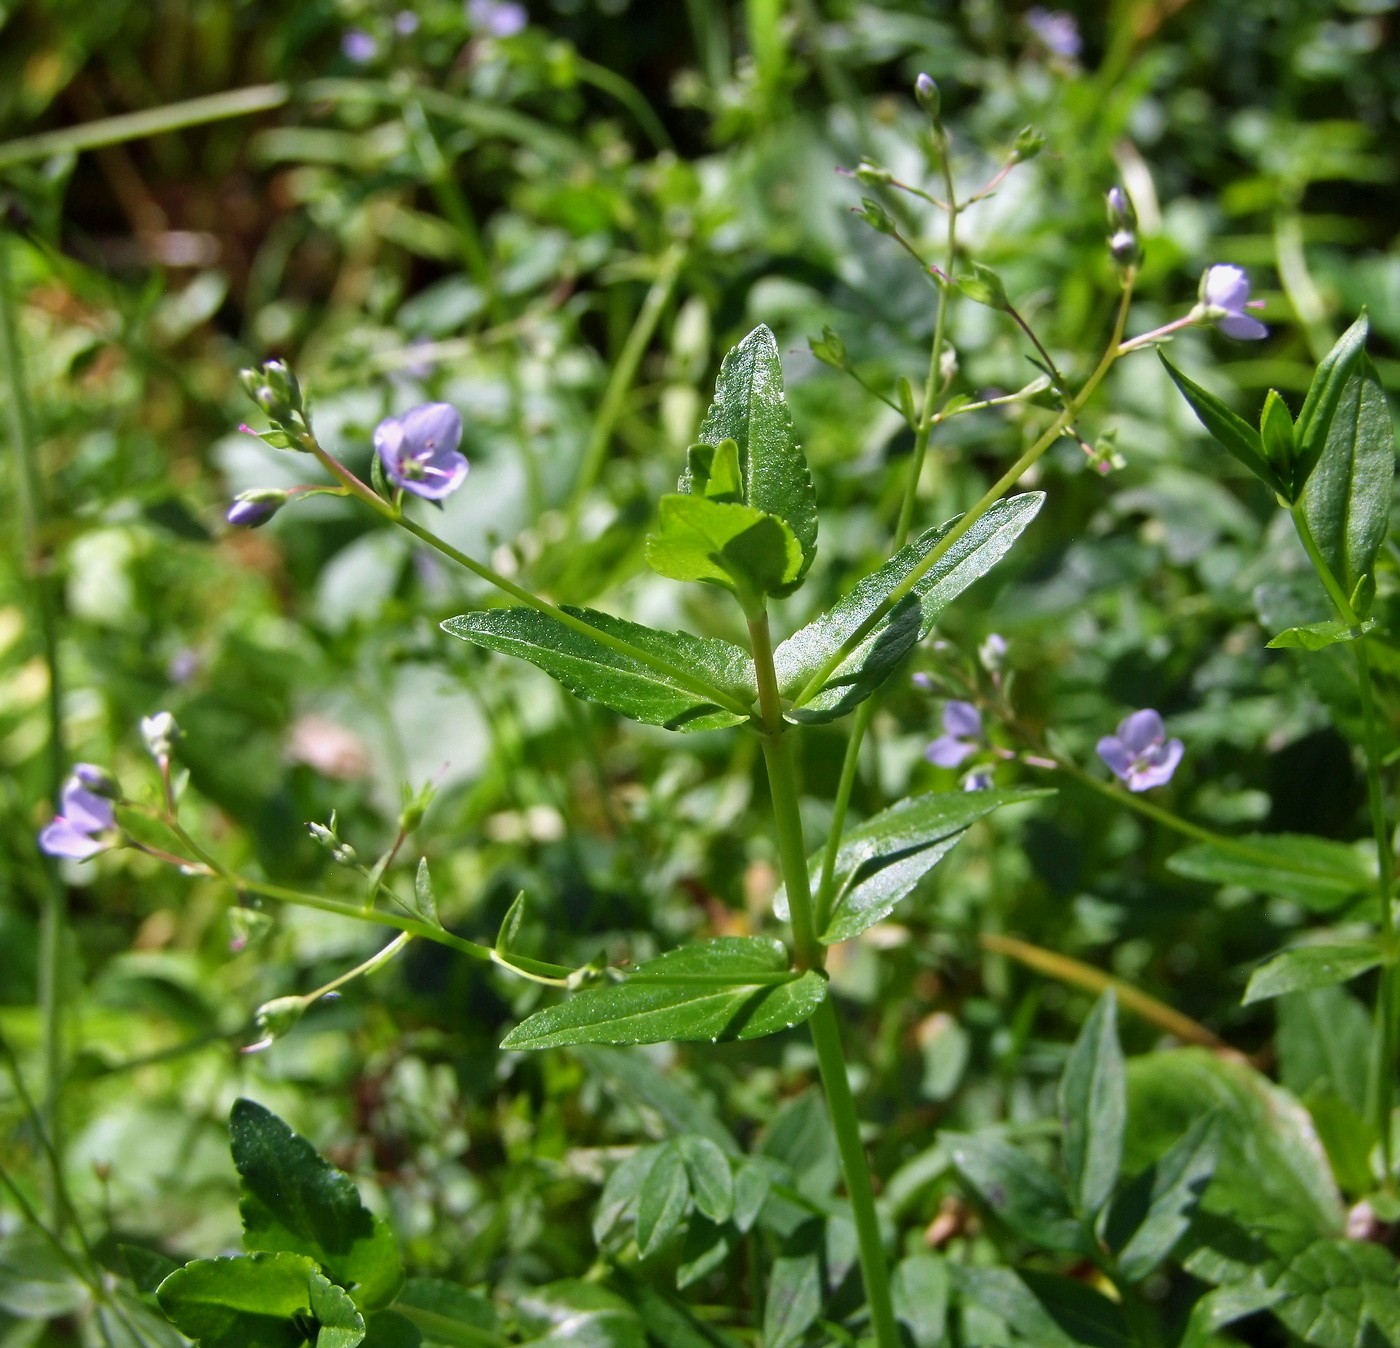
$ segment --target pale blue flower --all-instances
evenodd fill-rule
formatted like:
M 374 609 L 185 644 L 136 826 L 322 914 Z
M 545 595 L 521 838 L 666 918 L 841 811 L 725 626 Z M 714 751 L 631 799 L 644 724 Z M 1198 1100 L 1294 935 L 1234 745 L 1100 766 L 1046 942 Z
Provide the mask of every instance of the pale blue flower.
M 111 846 L 113 840 L 100 837 L 115 829 L 114 803 L 109 793 L 116 787 L 105 770 L 91 764 L 78 764 L 62 788 L 60 813 L 41 830 L 38 836 L 39 848 L 48 855 L 75 860 L 84 860 Z
M 1115 735 L 1102 737 L 1097 745 L 1097 753 L 1114 774 L 1135 793 L 1168 783 L 1182 758 L 1185 749 L 1179 738 L 1167 740 L 1164 724 L 1159 713 L 1151 708 L 1134 712 L 1120 723 Z
M 926 759 L 937 766 L 954 769 L 979 748 L 982 727 L 980 712 L 973 703 L 951 699 L 945 705 L 943 713 L 944 734 L 929 744 L 925 751 Z
M 457 450 L 462 434 L 461 417 L 455 408 L 445 403 L 431 403 L 416 407 L 398 417 L 385 418 L 376 428 L 373 439 L 387 477 L 398 487 L 429 500 L 440 500 L 458 488 L 468 473 L 468 460 Z

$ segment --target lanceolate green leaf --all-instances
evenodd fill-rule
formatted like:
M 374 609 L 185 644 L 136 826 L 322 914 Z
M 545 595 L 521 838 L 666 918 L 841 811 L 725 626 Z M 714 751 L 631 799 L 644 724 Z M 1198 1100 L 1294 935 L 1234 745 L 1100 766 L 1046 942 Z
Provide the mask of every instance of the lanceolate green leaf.
M 819 938 L 827 944 L 848 940 L 884 918 L 953 847 L 972 823 L 1001 807 L 1053 793 L 1044 790 L 931 793 L 903 799 L 845 834 L 834 869 L 836 885 L 830 916 Z M 822 853 L 809 858 L 809 871 L 814 887 L 821 871 Z M 779 917 L 787 917 L 785 888 L 774 900 Z
M 1381 948 L 1375 940 L 1335 944 L 1299 946 L 1283 951 L 1255 971 L 1251 977 L 1243 1000 L 1245 1005 L 1287 993 L 1344 983 L 1383 962 Z
M 1086 1233 L 1071 1211 L 1069 1200 L 1058 1180 L 1033 1157 L 1000 1138 L 984 1134 L 944 1133 L 940 1136 L 963 1180 L 973 1189 L 990 1210 L 1018 1234 L 1035 1244 L 1059 1251 L 1083 1251 Z
M 1208 1115 L 1196 1120 L 1174 1147 L 1134 1179 L 1115 1200 L 1109 1216 L 1107 1237 L 1110 1248 L 1116 1249 L 1118 1271 L 1130 1281 L 1142 1281 L 1169 1256 L 1185 1232 L 1217 1165 L 1216 1116 Z
M 637 1044 L 677 1040 L 722 1040 L 759 1038 L 805 1021 L 826 995 L 826 977 L 812 970 L 800 975 L 789 969 L 788 954 L 780 942 L 758 937 L 725 937 L 684 947 L 646 962 L 619 982 L 583 990 L 559 1005 L 537 1012 L 509 1033 L 501 1044 L 506 1049 L 538 1049 L 585 1043 Z
M 512 608 L 471 612 L 442 623 L 444 630 L 474 644 L 531 661 L 581 698 L 598 702 L 632 719 L 685 732 L 737 725 L 745 718 L 704 698 L 675 679 L 611 649 L 531 608 Z M 693 672 L 745 703 L 757 697 L 752 660 L 741 648 L 718 639 L 658 631 L 589 609 L 567 608 L 567 612 L 660 658 Z
M 787 712 L 788 719 L 799 722 L 824 722 L 840 717 L 871 694 L 921 638 L 925 637 L 948 604 L 995 565 L 1036 515 L 1044 499 L 1043 493 L 1028 493 L 997 502 L 921 577 L 911 593 L 885 614 L 815 692 Z M 924 533 L 874 573 L 864 578 L 832 609 L 784 641 L 774 654 L 780 692 L 785 699 L 797 699 L 829 660 L 835 657 L 881 604 L 957 523 L 960 516 Z
M 1121 1163 L 1126 1112 L 1126 1088 L 1123 1057 L 1117 1031 L 1116 999 L 1111 989 L 1100 998 L 1085 1023 L 1067 1061 L 1059 1087 L 1059 1108 L 1066 1168 L 1069 1174 L 1071 1198 L 1081 1215 L 1092 1222 L 1112 1193 Z
M 1359 579 L 1370 572 L 1388 529 L 1395 467 L 1395 437 L 1388 402 L 1372 363 L 1362 354 L 1342 388 L 1320 456 L 1301 496 L 1302 505 L 1310 530 L 1325 561 L 1346 592 L 1351 593 Z
M 815 555 L 818 524 L 815 495 L 805 456 L 795 441 L 783 390 L 781 359 L 773 333 L 765 326 L 758 326 L 725 356 L 716 385 L 715 398 L 696 437 L 707 445 L 718 446 L 728 438 L 737 442 L 746 505 L 785 520 L 800 545 L 802 560 L 799 573 L 788 588 L 794 589 Z M 694 490 L 689 469 L 678 484 L 682 493 Z
M 262 1106 L 242 1098 L 235 1102 L 230 1119 L 231 1151 L 244 1186 L 240 1209 L 245 1227 L 244 1244 L 251 1250 L 282 1251 L 311 1256 L 338 1280 L 350 1286 L 358 1305 L 373 1308 L 390 1302 L 403 1277 L 394 1236 L 385 1223 L 366 1209 L 352 1180 L 320 1157 L 310 1144 Z
M 1375 885 L 1374 867 L 1366 858 L 1348 845 L 1314 836 L 1282 833 L 1263 835 L 1246 835 L 1231 840 L 1231 846 L 1208 843 L 1190 846 L 1169 857 L 1168 868 L 1182 877 L 1211 883 L 1238 885 L 1267 895 L 1290 899 L 1320 913 L 1332 910 Z
M 1295 426 L 1296 459 L 1291 493 L 1284 493 L 1294 499 L 1302 492 L 1323 452 L 1336 410 L 1357 363 L 1362 357 L 1369 330 L 1368 321 L 1364 314 L 1352 324 L 1318 365 Z
M 309 1257 L 283 1252 L 194 1261 L 166 1277 L 155 1294 L 162 1311 L 179 1330 L 204 1348 L 298 1348 L 305 1340 L 305 1332 L 297 1317 L 309 1317 L 311 1310 L 310 1280 L 317 1275 L 315 1265 Z
M 1289 500 L 1294 499 L 1292 485 L 1276 471 L 1267 459 L 1259 433 L 1217 397 L 1180 372 L 1159 351 L 1159 357 L 1173 381 L 1190 404 L 1204 426 L 1224 448 L 1274 491 Z
M 675 1140 L 665 1144 L 649 1170 L 639 1190 L 636 1220 L 636 1240 L 641 1257 L 645 1259 L 657 1251 L 677 1232 L 690 1206 L 690 1188 L 685 1159 Z

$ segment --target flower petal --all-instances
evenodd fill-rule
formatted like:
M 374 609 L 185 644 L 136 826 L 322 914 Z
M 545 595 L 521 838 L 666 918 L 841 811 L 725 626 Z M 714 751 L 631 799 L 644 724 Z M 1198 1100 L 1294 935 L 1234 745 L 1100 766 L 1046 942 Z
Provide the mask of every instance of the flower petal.
M 98 841 L 63 817 L 57 816 L 38 834 L 38 845 L 47 855 L 82 861 L 105 849 L 107 844 Z
M 945 735 L 936 739 L 926 747 L 925 758 L 937 766 L 948 768 L 958 767 L 977 747 L 974 743 L 958 739 L 950 735 Z
M 1233 313 L 1217 322 L 1218 329 L 1230 337 L 1243 340 L 1255 340 L 1268 336 L 1268 329 L 1265 324 L 1250 315 Z
M 1249 297 L 1250 287 L 1246 273 L 1236 265 L 1218 264 L 1209 268 L 1204 287 L 1204 298 L 1206 303 L 1233 313 L 1241 311 Z
M 110 799 L 96 794 L 87 788 L 75 774 L 69 777 L 63 787 L 61 795 L 61 816 L 74 827 L 88 833 L 100 832 L 115 827 L 113 803 Z
M 397 483 L 405 490 L 422 498 L 432 500 L 441 500 L 459 488 L 470 470 L 468 460 L 457 451 L 451 451 L 450 455 L 438 459 L 426 469 L 427 476 L 420 478 L 405 477 Z
M 1131 791 L 1140 792 L 1156 786 L 1164 785 L 1170 780 L 1181 760 L 1184 752 L 1184 747 L 1180 739 L 1172 739 L 1135 764 L 1128 777 L 1127 783 Z
M 1122 721 L 1117 728 L 1116 734 L 1133 758 L 1140 757 L 1149 749 L 1161 743 L 1165 737 L 1165 729 L 1161 716 L 1154 709 L 1145 709 L 1133 713 Z
M 373 434 L 373 444 L 388 477 L 395 485 L 401 487 L 405 485 L 402 468 L 405 437 L 403 427 L 399 419 L 391 417 L 380 421 Z
M 950 735 L 964 737 L 980 737 L 982 726 L 980 712 L 974 704 L 965 701 L 951 700 L 945 704 L 942 718 L 945 731 Z
M 1126 780 L 1134 758 L 1117 736 L 1105 736 L 1099 740 L 1095 750 L 1101 759 L 1116 776 Z
M 399 419 L 410 453 L 416 457 L 430 451 L 430 457 L 455 451 L 460 443 L 462 435 L 462 419 L 456 408 L 446 403 L 430 403 L 418 406 L 403 414 Z

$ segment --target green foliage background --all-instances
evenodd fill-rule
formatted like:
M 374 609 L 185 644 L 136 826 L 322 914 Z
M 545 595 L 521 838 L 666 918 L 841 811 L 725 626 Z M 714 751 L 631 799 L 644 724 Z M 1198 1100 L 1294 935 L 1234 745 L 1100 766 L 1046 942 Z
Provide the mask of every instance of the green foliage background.
M 32 837 L 48 814 L 47 681 L 30 602 L 36 583 L 59 593 L 64 756 L 112 766 L 133 798 L 154 790 L 136 722 L 168 708 L 183 727 L 189 818 L 229 864 L 303 887 L 357 895 L 303 828 L 336 812 L 342 836 L 369 858 L 393 841 L 404 782 L 440 786 L 405 865 L 427 855 L 446 926 L 488 944 L 518 889 L 530 896 L 518 949 L 561 964 L 644 959 L 695 936 L 773 932 L 774 849 L 757 746 L 722 730 L 675 738 L 572 699 L 537 671 L 450 639 L 437 623 L 489 601 L 486 590 L 341 499 L 313 498 L 251 534 L 221 523 L 233 491 L 303 481 L 304 465 L 241 434 L 240 364 L 282 354 L 309 387 L 326 447 L 363 472 L 378 419 L 430 398 L 461 408 L 472 475 L 438 520 L 443 537 L 552 596 L 664 627 L 742 640 L 732 609 L 648 572 L 641 554 L 658 496 L 674 487 L 725 351 L 760 321 L 774 330 L 822 516 L 808 585 L 774 610 L 781 636 L 810 619 L 884 558 L 913 438 L 888 406 L 806 350 L 828 324 L 877 390 L 923 380 L 935 292 L 904 252 L 850 214 L 867 189 L 835 171 L 868 156 L 906 178 L 923 174 L 913 75 L 939 80 L 964 191 L 989 180 L 1026 122 L 1044 129 L 1047 149 L 964 219 L 968 249 L 997 270 L 1058 361 L 1082 380 L 1108 330 L 1118 282 L 1104 245 L 1103 191 L 1118 180 L 1134 193 L 1146 257 L 1130 333 L 1184 313 L 1207 264 L 1246 266 L 1272 335 L 1247 347 L 1201 328 L 1176 339 L 1171 359 L 1252 418 L 1273 386 L 1297 406 L 1316 361 L 1364 305 L 1382 385 L 1400 389 L 1400 42 L 1388 0 L 1150 0 L 1079 9 L 1080 58 L 1048 52 L 1020 8 L 996 2 L 540 0 L 518 36 L 483 37 L 458 0 L 415 0 L 416 31 L 395 31 L 396 6 L 340 0 L 30 0 L 0 8 L 0 183 L 45 500 L 38 580 L 23 554 L 11 457 L 0 476 L 0 1029 L 38 1074 L 38 912 L 47 879 Z M 815 1078 L 812 1050 L 798 1032 L 744 1044 L 503 1055 L 504 1032 L 551 994 L 422 942 L 251 1057 L 253 1007 L 324 983 L 383 943 L 375 929 L 292 909 L 234 950 L 227 889 L 124 850 L 61 869 L 70 915 L 61 965 L 69 1062 L 61 1124 L 77 1201 L 102 1233 L 104 1259 L 124 1240 L 190 1260 L 237 1246 L 239 1197 L 223 1129 L 234 1097 L 255 1096 L 315 1142 L 394 1226 L 408 1266 L 527 1305 L 530 1290 L 595 1268 L 591 1213 L 617 1151 L 714 1117 L 751 1150 Z M 1150 353 L 1124 359 L 1080 424 L 1090 440 L 1113 434 L 1127 466 L 1101 477 L 1066 439 L 1033 472 L 1049 500 L 1010 558 L 943 617 L 937 635 L 969 660 L 989 632 L 1007 637 L 1020 714 L 1082 764 L 1128 710 L 1156 706 L 1188 748 L 1165 799 L 1212 828 L 1367 838 L 1350 666 L 1338 654 L 1264 650 L 1274 631 L 1330 616 L 1285 515 L 1203 432 Z M 1240 1004 L 1251 968 L 1320 919 L 1295 898 L 1182 877 L 1167 866 L 1180 838 L 1069 781 L 987 818 L 886 922 L 833 953 L 832 972 L 875 1166 L 910 1251 L 958 1186 L 909 1170 L 944 1128 L 1043 1136 L 1060 1070 L 1092 997 L 978 944 L 1005 933 L 1109 971 L 1187 1014 L 1305 1098 L 1325 1076 L 1345 1097 L 1360 1075 L 1300 1046 L 1301 1003 Z M 935 431 L 914 517 L 921 530 L 968 507 L 1051 419 L 1035 406 L 967 415 Z M 922 760 L 940 708 L 908 675 L 932 664 L 926 645 L 882 693 L 853 802 L 858 818 L 957 777 Z M 6 155 L 15 138 L 238 87 L 286 82 L 281 107 L 76 154 Z M 1034 375 L 1023 339 L 993 310 L 956 300 L 950 334 L 966 391 L 1017 389 Z M 846 730 L 813 725 L 798 736 L 809 843 L 823 839 Z M 1134 1099 L 1174 1101 L 1157 1024 L 1123 1012 Z M 0 1087 L 4 1165 L 39 1191 L 40 1148 L 11 1086 Z M 686 1294 L 741 1334 L 754 1293 L 737 1263 Z M 1377 644 L 1386 746 L 1400 744 L 1400 648 Z M 1128 1156 L 1145 1165 L 1175 1139 L 1147 1108 L 1129 1117 Z M 1399 553 L 1386 542 L 1376 614 L 1394 631 Z M 902 226 L 937 255 L 942 223 L 897 198 Z M 951 1236 L 981 1265 L 1000 1247 L 974 1225 Z M 357 65 L 341 49 L 351 27 L 371 34 L 379 54 Z M 998 786 L 1043 787 L 1046 773 L 1008 762 Z M 1367 1192 L 1369 1177 L 1331 1156 L 1346 1197 Z M 1340 992 L 1321 1017 L 1335 1028 L 1362 1008 Z M 1241 1342 L 1283 1343 L 1278 1325 L 1251 1321 Z M 42 1342 L 74 1342 L 74 1323 L 53 1321 Z M 1192 1280 L 1178 1273 L 1160 1296 L 1190 1300 Z M 609 384 L 632 342 L 635 376 Z

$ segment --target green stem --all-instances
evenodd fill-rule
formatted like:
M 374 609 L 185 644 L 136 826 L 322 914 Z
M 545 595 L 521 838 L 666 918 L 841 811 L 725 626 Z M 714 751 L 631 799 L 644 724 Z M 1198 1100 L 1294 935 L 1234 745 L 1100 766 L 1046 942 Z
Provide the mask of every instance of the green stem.
M 655 279 L 639 311 L 608 381 L 570 498 L 569 515 L 575 520 L 586 496 L 596 483 L 605 462 L 608 446 L 625 399 L 665 306 L 671 297 L 687 253 L 686 244 L 678 242 L 672 245 L 661 257 Z
M 808 1022 L 818 1057 L 823 1085 L 839 1149 L 858 1238 L 861 1267 L 879 1348 L 899 1348 L 900 1340 L 893 1311 L 887 1267 L 874 1201 L 873 1188 L 850 1087 L 834 1009 L 828 995 Z M 797 969 L 822 969 L 825 956 L 814 922 L 806 849 L 800 813 L 796 777 L 778 693 L 766 612 L 749 618 L 764 725 L 762 737 L 781 866 L 786 889 Z
M 580 56 L 575 56 L 573 66 L 578 78 L 608 94 L 626 107 L 658 152 L 674 150 L 674 144 L 660 119 L 639 89 L 624 77 L 605 66 L 599 65 Z
M 808 1024 L 818 1058 L 825 1093 L 842 1162 L 858 1240 L 860 1262 L 878 1348 L 898 1348 L 901 1340 L 894 1313 L 887 1264 L 877 1215 L 868 1161 L 860 1134 L 859 1121 L 849 1083 L 836 1013 L 830 996 L 817 1007 Z
M 48 737 L 44 792 L 56 809 L 65 766 L 57 613 L 53 576 L 45 554 L 43 531 L 44 499 L 22 357 L 10 267 L 12 239 L 8 232 L 0 232 L 0 359 L 5 371 L 20 513 L 21 572 L 30 582 L 28 587 L 47 676 L 46 714 Z M 52 860 L 44 859 L 40 913 L 37 992 L 44 1078 L 41 1119 L 52 1144 L 49 1203 L 55 1224 L 63 1222 L 60 1113 L 64 1065 L 63 993 L 64 989 L 64 933 L 66 925 L 66 889 Z

